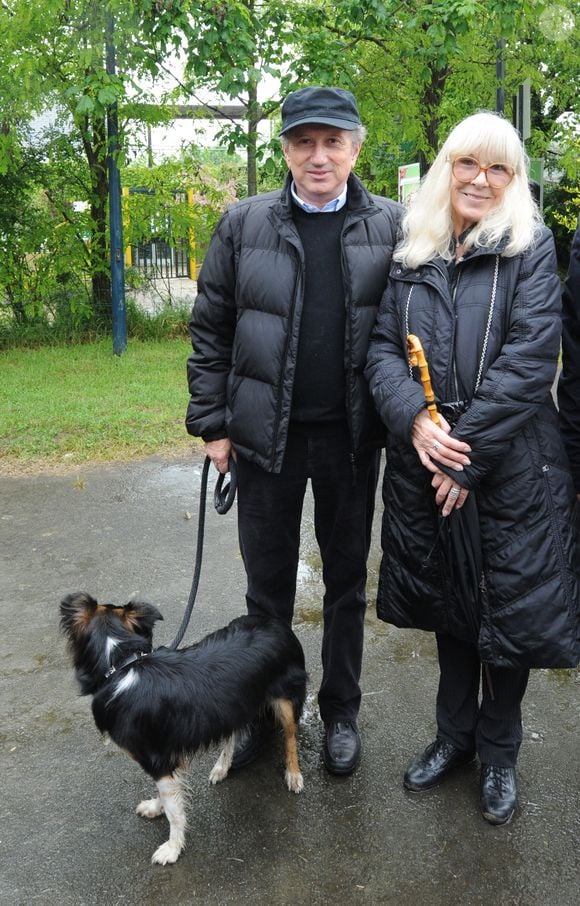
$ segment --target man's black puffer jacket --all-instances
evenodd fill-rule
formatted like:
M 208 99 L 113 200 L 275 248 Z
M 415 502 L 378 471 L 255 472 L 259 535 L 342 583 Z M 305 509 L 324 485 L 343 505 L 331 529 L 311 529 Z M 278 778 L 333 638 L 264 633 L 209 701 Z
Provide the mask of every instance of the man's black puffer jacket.
M 185 421 L 189 433 L 207 441 L 227 437 L 241 455 L 270 472 L 280 472 L 288 435 L 304 286 L 304 255 L 291 213 L 290 177 L 282 190 L 243 200 L 226 212 L 218 225 L 199 274 L 198 293 L 189 326 L 193 347 L 187 368 L 191 396 Z M 342 234 L 341 255 L 347 312 L 344 357 L 346 381 L 346 409 L 354 457 L 362 449 L 384 446 L 385 430 L 375 410 L 363 375 L 370 336 L 387 279 L 401 208 L 393 201 L 369 194 L 352 173 L 348 181 L 347 213 Z
M 448 579 L 438 547 L 439 520 L 429 473 L 421 464 L 410 439 L 414 418 L 425 406 L 423 387 L 410 376 L 406 348 L 406 334 L 416 334 L 423 344 L 435 393 L 440 402 L 466 397 L 471 403 L 451 433 L 471 445 L 470 464 L 461 472 L 438 466 L 477 498 L 484 564 L 479 650 L 482 660 L 500 667 L 575 667 L 580 659 L 580 561 L 573 514 L 574 490 L 550 389 L 556 372 L 560 340 L 560 292 L 553 238 L 545 229 L 534 247 L 518 257 L 501 257 L 501 246 L 492 251 L 476 250 L 458 265 L 452 294 L 445 261 L 435 260 L 413 270 L 394 262 L 371 344 L 367 372 L 373 397 L 389 430 L 383 496 L 385 507 L 382 532 L 383 552 L 377 606 L 380 617 L 401 627 L 412 627 L 469 638 L 461 601 Z M 488 322 L 496 266 L 497 286 L 481 380 L 474 396 Z

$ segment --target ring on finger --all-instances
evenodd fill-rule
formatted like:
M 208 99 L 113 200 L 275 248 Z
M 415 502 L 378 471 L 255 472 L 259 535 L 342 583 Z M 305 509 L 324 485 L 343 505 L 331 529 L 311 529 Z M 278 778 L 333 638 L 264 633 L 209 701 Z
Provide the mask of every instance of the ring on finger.
M 448 493 L 448 497 L 455 499 L 459 496 L 460 492 L 460 488 L 453 486 Z
M 433 448 L 436 453 L 440 448 L 441 444 L 437 441 L 435 441 L 432 445 Z

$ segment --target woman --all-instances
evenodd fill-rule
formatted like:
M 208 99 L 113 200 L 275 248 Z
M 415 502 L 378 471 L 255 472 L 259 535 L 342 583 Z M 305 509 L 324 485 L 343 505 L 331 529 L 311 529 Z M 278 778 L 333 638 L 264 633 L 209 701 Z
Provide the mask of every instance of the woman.
M 403 217 L 403 238 L 396 251 L 371 344 L 366 372 L 376 406 L 389 430 L 383 497 L 382 561 L 377 604 L 379 617 L 396 625 L 435 631 L 441 672 L 436 707 L 437 739 L 412 761 L 403 778 L 408 790 L 423 791 L 442 781 L 452 769 L 480 757 L 480 799 L 483 816 L 493 824 L 506 824 L 515 812 L 517 792 L 515 766 L 522 737 L 521 704 L 531 667 L 575 667 L 580 659 L 578 550 L 573 528 L 574 491 L 551 397 L 560 345 L 560 290 L 552 235 L 542 225 L 528 185 L 525 154 L 515 129 L 501 117 L 483 111 L 467 118 L 452 131 Z M 482 559 L 474 628 L 457 569 L 449 570 L 447 529 L 471 496 Z M 416 335 L 423 345 L 439 410 L 444 414 L 439 427 L 429 416 L 419 375 L 409 366 L 407 335 Z

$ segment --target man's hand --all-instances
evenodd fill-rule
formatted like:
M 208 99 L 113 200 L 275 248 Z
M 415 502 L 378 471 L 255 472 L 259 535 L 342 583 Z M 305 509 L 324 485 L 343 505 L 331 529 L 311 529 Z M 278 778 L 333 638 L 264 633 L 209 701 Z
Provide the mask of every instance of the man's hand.
M 220 473 L 224 474 L 229 471 L 229 460 L 230 456 L 236 457 L 231 443 L 228 438 L 212 441 L 205 443 L 204 447 L 206 455 L 209 457 L 215 467 Z

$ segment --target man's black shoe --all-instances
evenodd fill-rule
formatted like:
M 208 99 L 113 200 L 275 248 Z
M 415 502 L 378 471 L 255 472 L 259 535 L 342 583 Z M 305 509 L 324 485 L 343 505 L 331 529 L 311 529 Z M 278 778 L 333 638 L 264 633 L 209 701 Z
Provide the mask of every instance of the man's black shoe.
M 325 725 L 326 729 L 323 750 L 323 758 L 326 769 L 331 773 L 339 775 L 347 775 L 353 772 L 357 765 L 360 758 L 361 746 L 361 741 L 355 721 L 345 721 L 343 722 L 332 722 Z
M 515 811 L 517 800 L 517 785 L 515 768 L 482 764 L 481 768 L 480 789 L 480 801 L 483 818 L 494 825 L 503 825 L 509 823 Z
M 421 791 L 429 789 L 441 782 L 453 768 L 470 763 L 474 760 L 475 754 L 474 750 L 467 751 L 461 750 L 449 743 L 438 738 L 427 747 L 424 752 L 414 758 L 404 775 L 404 786 L 411 791 Z
M 263 746 L 265 734 L 265 730 L 261 722 L 254 721 L 241 730 L 237 731 L 236 736 L 236 741 L 230 770 L 238 770 L 245 767 L 257 758 Z

